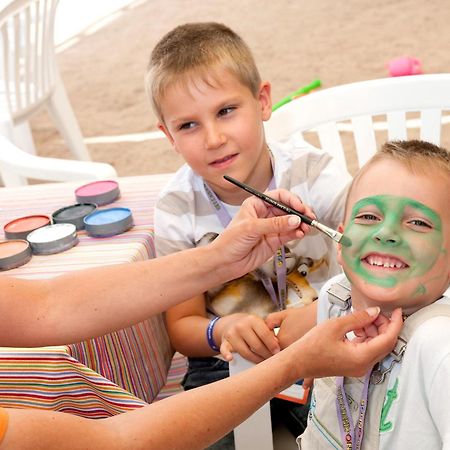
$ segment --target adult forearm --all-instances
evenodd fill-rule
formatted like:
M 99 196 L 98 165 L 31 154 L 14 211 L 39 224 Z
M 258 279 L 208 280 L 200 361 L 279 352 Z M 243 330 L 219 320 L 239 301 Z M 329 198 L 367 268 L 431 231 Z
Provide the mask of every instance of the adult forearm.
M 79 341 L 132 325 L 160 312 L 225 280 L 227 271 L 221 271 L 219 276 L 216 270 L 219 264 L 210 248 L 199 248 L 161 258 L 135 263 L 101 267 L 63 275 L 49 280 L 30 280 L 10 279 L 0 294 L 3 304 L 0 308 L 10 319 L 7 323 L 24 323 L 17 328 L 17 333 L 10 329 L 4 333 L 0 332 L 0 344 L 12 346 L 34 346 L 64 344 Z

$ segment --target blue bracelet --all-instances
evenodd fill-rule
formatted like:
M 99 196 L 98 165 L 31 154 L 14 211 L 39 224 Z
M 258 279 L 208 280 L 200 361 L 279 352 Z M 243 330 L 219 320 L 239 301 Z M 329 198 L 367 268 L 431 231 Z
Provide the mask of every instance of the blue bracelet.
M 213 350 L 217 352 L 220 350 L 215 341 L 213 335 L 214 328 L 216 323 L 219 319 L 221 317 L 214 317 L 209 323 L 206 330 L 206 336 L 208 344 L 212 350 Z

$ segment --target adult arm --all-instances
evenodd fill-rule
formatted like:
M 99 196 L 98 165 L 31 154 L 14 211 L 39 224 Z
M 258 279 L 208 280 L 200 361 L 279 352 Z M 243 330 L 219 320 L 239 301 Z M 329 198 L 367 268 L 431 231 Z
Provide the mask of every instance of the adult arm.
M 95 421 L 61 413 L 31 410 L 9 410 L 9 426 L 0 450 L 10 449 L 35 450 L 54 448 L 64 448 L 68 450 L 76 450 L 89 448 L 114 450 L 163 449 L 203 449 L 230 431 L 277 393 L 301 378 L 338 375 L 360 376 L 391 350 L 394 345 L 402 323 L 400 309 L 394 313 L 390 322 L 380 329 L 380 334 L 367 342 L 353 344 L 344 337 L 348 331 L 365 327 L 374 320 L 379 310 L 372 307 L 370 313 L 363 311 L 344 317 L 327 321 L 308 332 L 304 337 L 273 357 L 233 377 L 186 392 L 137 410 L 103 420 Z
M 224 282 L 231 280 L 255 268 L 268 258 L 282 243 L 302 237 L 307 227 L 292 217 L 280 216 L 281 212 L 267 205 L 259 199 L 249 198 L 244 203 L 239 213 L 224 233 L 208 246 L 189 250 L 161 258 L 136 263 L 98 268 L 69 273 L 49 280 L 24 280 L 0 275 L 0 344 L 8 346 L 34 346 L 53 345 L 80 341 L 134 324 L 179 302 Z M 271 194 L 295 208 L 301 206 L 298 199 L 286 191 L 279 191 Z

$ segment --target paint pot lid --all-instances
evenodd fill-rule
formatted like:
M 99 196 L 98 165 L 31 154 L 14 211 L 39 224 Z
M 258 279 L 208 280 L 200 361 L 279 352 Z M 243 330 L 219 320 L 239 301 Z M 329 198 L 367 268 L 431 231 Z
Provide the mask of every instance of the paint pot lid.
M 80 230 L 84 228 L 84 223 L 83 221 L 84 217 L 93 212 L 97 209 L 97 205 L 93 203 L 79 203 L 73 205 L 67 206 L 59 209 L 52 214 L 53 221 L 56 225 L 56 223 L 71 223 L 75 225 L 77 230 Z
M 134 225 L 133 221 L 133 217 L 130 209 L 121 207 L 123 208 L 112 208 L 99 210 L 85 217 L 84 220 L 86 232 L 90 235 L 96 237 L 106 237 L 122 233 L 130 228 Z
M 5 241 L 0 241 L 0 270 L 9 270 L 20 266 L 26 263 L 31 259 L 32 255 L 32 251 L 29 243 L 25 240 L 7 240 Z
M 62 252 L 72 247 L 78 243 L 78 240 L 76 232 L 76 227 L 74 224 L 66 223 L 58 223 L 60 224 L 49 225 L 35 230 L 28 235 L 27 240 L 30 242 L 33 253 L 38 254 L 50 254 Z
M 120 196 L 120 191 L 118 183 L 112 180 L 102 180 L 86 184 L 80 187 L 75 190 L 76 199 L 78 203 L 94 203 L 100 206 L 105 205 L 114 201 Z
M 4 231 L 6 239 L 25 239 L 28 234 L 32 231 L 41 227 L 49 225 L 51 223 L 50 218 L 46 215 L 31 215 L 18 218 L 11 221 L 4 225 Z

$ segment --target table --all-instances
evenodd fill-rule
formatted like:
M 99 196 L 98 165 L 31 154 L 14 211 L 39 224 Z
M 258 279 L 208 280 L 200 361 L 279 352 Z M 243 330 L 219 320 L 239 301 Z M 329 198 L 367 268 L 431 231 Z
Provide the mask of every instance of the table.
M 63 346 L 29 349 L 0 348 L 0 406 L 19 407 L 38 407 L 64 411 L 88 417 L 105 417 L 150 403 L 154 399 L 165 382 L 173 352 L 170 346 L 162 315 L 157 315 L 135 326 L 85 342 Z M 119 178 L 121 197 L 114 203 L 100 208 L 123 206 L 132 209 L 135 226 L 125 233 L 108 238 L 91 238 L 83 231 L 79 233 L 79 244 L 66 252 L 43 256 L 34 255 L 26 265 L 0 274 L 28 278 L 48 278 L 63 273 L 101 265 L 133 262 L 155 257 L 153 237 L 153 209 L 158 193 L 172 174 Z M 0 239 L 3 239 L 3 226 L 10 220 L 30 214 L 50 214 L 61 207 L 76 203 L 74 189 L 83 184 L 78 182 L 43 184 L 14 188 L 0 188 Z

